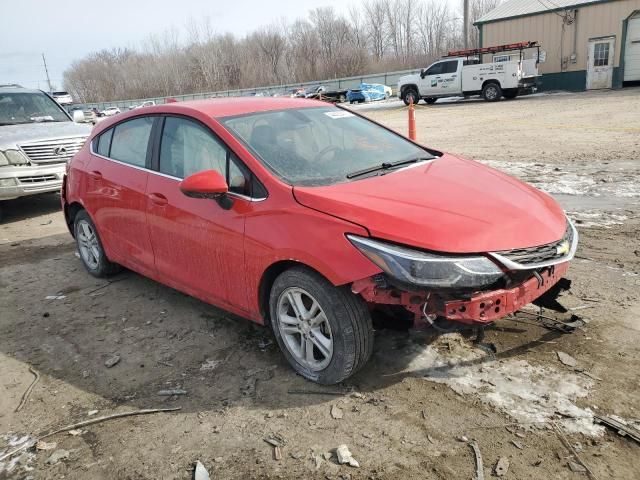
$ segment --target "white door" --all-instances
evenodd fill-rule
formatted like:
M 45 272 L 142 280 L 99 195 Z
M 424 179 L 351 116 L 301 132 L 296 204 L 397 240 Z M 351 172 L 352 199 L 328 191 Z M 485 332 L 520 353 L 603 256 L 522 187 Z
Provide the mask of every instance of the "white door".
M 426 97 L 430 95 L 437 95 L 438 91 L 438 82 L 442 82 L 442 71 L 444 62 L 438 62 L 431 65 L 426 71 L 424 75 L 419 84 L 419 88 L 421 96 Z
M 629 19 L 627 27 L 624 61 L 624 76 L 623 81 L 640 81 L 640 15 L 637 15 L 633 18 Z
M 587 60 L 588 64 L 587 71 L 587 89 L 606 89 L 612 87 L 614 57 L 615 37 L 590 39 L 588 47 L 588 56 Z

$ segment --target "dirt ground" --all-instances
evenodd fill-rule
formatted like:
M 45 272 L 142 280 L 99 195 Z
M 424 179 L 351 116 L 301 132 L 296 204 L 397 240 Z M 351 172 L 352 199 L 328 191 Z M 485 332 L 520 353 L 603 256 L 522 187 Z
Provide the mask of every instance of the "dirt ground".
M 378 329 L 372 362 L 344 385 L 328 388 L 308 383 L 288 368 L 269 331 L 128 271 L 104 282 L 85 273 L 61 217 L 57 195 L 11 201 L 0 230 L 0 457 L 26 439 L 72 423 L 133 409 L 180 407 L 180 411 L 112 420 L 47 438 L 44 450 L 31 450 L 0 462 L 0 479 L 189 479 L 198 459 L 215 479 L 275 478 L 362 479 L 469 479 L 475 476 L 475 458 L 467 440 L 475 440 L 482 454 L 485 476 L 490 477 L 499 458 L 509 459 L 507 479 L 549 478 L 578 479 L 588 475 L 570 470 L 569 462 L 576 461 L 561 440 L 563 435 L 595 478 L 640 479 L 640 445 L 593 424 L 593 413 L 616 415 L 632 423 L 640 420 L 640 207 L 640 89 L 588 93 L 539 95 L 491 104 L 473 100 L 417 106 L 418 137 L 425 144 L 489 163 L 556 195 L 577 222 L 582 242 L 569 273 L 574 288 L 561 300 L 590 322 L 569 336 L 533 324 L 504 320 L 486 331 L 486 340 L 498 347 L 495 357 L 473 347 L 467 335 Z M 379 121 L 404 132 L 407 112 L 398 102 L 356 108 Z M 331 451 L 346 443 L 360 467 L 338 466 Z M 24 408 L 14 412 L 34 378 L 29 366 L 41 374 Z M 267 437 L 279 438 L 283 458 L 277 461 Z M 557 359 L 559 350 L 576 359 L 575 367 L 566 366 Z M 186 395 L 158 396 L 160 389 L 185 389 Z M 117 353 L 120 362 L 108 369 L 104 362 Z

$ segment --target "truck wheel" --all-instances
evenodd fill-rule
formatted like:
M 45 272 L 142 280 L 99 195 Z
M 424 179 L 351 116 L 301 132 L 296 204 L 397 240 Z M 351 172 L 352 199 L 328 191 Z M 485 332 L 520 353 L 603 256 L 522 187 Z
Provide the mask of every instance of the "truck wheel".
M 425 102 L 430 105 L 436 103 L 437 99 L 438 98 L 424 98 Z
M 518 95 L 518 91 L 516 90 L 506 90 L 502 92 L 504 99 L 513 99 L 517 97 Z
M 346 96 L 344 95 L 340 95 L 338 101 L 340 103 L 344 103 L 346 100 Z
M 492 102 L 500 100 L 502 94 L 502 90 L 499 84 L 495 83 L 488 83 L 483 87 L 482 94 L 483 98 L 487 101 Z
M 85 210 L 80 210 L 75 217 L 74 224 L 74 230 L 78 251 L 81 259 L 85 267 L 90 274 L 96 277 L 105 277 L 117 273 L 121 268 L 119 265 L 109 261 L 105 253 L 95 225 Z
M 415 106 L 418 102 L 419 102 L 420 98 L 417 90 L 413 87 L 409 87 L 403 92 L 402 97 L 402 98 L 404 102 L 407 107 L 412 101 Z
M 303 267 L 295 267 L 284 272 L 277 277 L 271 290 L 269 300 L 271 326 L 279 346 L 287 360 L 297 373 L 310 380 L 322 384 L 335 384 L 354 374 L 368 361 L 373 349 L 373 330 L 371 318 L 365 301 L 360 297 L 352 293 L 348 287 L 335 287 L 318 273 Z

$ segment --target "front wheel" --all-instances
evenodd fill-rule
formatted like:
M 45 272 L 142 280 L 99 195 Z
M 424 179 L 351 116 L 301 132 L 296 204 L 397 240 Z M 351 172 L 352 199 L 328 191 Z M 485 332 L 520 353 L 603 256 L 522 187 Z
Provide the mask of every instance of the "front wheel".
M 362 298 L 354 294 L 347 288 L 334 286 L 318 273 L 303 267 L 296 267 L 282 273 L 275 281 L 271 290 L 269 301 L 271 325 L 278 343 L 284 355 L 296 372 L 308 379 L 321 384 L 335 384 L 356 373 L 367 361 L 372 353 L 373 343 L 373 329 L 370 315 L 366 304 Z
M 415 104 L 416 106 L 420 99 L 418 92 L 415 88 L 411 87 L 409 87 L 404 91 L 402 95 L 402 99 L 407 106 L 411 103 Z
M 501 98 L 502 94 L 502 90 L 499 84 L 495 83 L 488 83 L 483 87 L 482 94 L 484 100 L 491 102 L 497 101 Z

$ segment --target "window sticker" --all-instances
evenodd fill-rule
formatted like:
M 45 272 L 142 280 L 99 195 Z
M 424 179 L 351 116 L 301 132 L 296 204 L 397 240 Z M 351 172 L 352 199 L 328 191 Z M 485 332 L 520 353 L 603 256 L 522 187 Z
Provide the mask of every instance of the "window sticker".
M 349 117 L 353 117 L 354 115 L 353 113 L 345 111 L 332 111 L 328 112 L 324 112 L 327 116 L 333 119 L 345 118 Z

